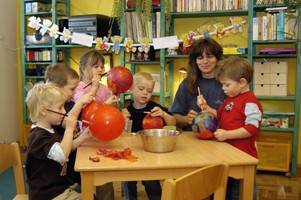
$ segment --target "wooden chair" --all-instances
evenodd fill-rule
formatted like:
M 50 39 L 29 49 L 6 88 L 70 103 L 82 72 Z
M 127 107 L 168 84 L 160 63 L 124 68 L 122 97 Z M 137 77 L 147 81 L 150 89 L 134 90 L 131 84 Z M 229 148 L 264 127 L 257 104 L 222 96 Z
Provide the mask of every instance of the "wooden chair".
M 19 144 L 16 142 L 14 142 L 10 144 L 0 144 L 0 174 L 1 174 L 5 171 L 11 167 L 13 167 L 16 187 L 16 195 L 13 200 L 28 200 L 28 195 L 26 194 L 24 176 L 21 159 L 20 150 Z
M 228 176 L 228 169 L 229 167 L 227 163 L 223 163 L 221 164 L 208 166 L 194 171 L 190 173 L 176 179 L 168 179 L 164 181 L 163 186 L 162 195 L 162 199 L 167 200 L 199 200 L 204 199 L 208 197 L 212 194 L 214 194 L 214 200 L 225 200 L 227 184 Z

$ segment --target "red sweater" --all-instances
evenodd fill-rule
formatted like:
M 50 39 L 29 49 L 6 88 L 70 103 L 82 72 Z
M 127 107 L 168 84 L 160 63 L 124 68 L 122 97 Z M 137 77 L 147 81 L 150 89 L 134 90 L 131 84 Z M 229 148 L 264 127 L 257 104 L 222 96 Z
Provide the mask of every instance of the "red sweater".
M 234 97 L 228 97 L 217 111 L 217 117 L 219 121 L 219 128 L 226 130 L 232 130 L 237 129 L 242 127 L 249 132 L 252 136 L 247 138 L 239 139 L 230 139 L 225 141 L 255 158 L 258 158 L 257 149 L 255 142 L 256 142 L 257 134 L 259 133 L 262 116 L 263 111 L 260 103 L 254 94 L 250 91 L 238 95 L 238 96 Z

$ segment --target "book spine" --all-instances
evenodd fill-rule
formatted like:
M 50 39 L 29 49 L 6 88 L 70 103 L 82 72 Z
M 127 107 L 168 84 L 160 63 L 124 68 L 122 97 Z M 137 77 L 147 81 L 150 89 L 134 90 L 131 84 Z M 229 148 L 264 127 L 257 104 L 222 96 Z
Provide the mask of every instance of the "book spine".
M 258 36 L 259 32 L 258 27 L 259 18 L 258 17 L 254 17 L 253 20 L 253 40 L 259 40 L 259 34 Z
M 277 13 L 277 20 L 278 18 L 277 23 L 277 40 L 284 40 L 284 33 L 285 21 L 284 12 L 281 12 Z
M 268 40 L 268 17 L 266 16 L 262 16 L 262 40 Z

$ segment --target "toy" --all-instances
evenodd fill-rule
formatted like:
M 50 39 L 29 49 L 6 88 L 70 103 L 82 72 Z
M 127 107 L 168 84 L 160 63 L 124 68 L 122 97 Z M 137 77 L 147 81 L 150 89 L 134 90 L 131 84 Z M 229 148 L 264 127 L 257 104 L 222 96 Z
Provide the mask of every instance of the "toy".
M 113 93 L 114 95 L 118 95 L 122 93 L 127 91 L 131 86 L 133 82 L 133 77 L 130 71 L 130 70 L 125 67 L 120 66 L 116 66 L 108 72 L 107 79 L 107 84 L 109 88 Z
M 123 116 L 120 111 L 116 108 L 112 106 L 104 104 L 104 105 L 100 107 L 97 111 L 92 114 L 89 121 L 90 122 L 89 126 L 90 130 L 96 138 L 97 138 L 104 141 L 110 141 L 115 139 L 121 135 L 124 129 L 125 125 L 125 120 Z
M 218 126 L 218 121 L 212 113 L 199 113 L 195 118 L 192 123 L 192 129 L 193 131 L 199 139 L 203 139 L 207 140 L 212 139 L 214 138 L 214 134 L 213 134 L 216 130 Z
M 92 101 L 84 107 L 83 111 L 82 112 L 82 119 L 86 121 L 90 122 L 91 116 L 95 113 L 100 109 L 100 107 L 104 105 L 104 103 L 97 100 L 94 100 Z M 89 124 L 85 123 L 82 124 L 86 127 L 88 127 Z
M 142 126 L 144 130 L 149 129 L 162 129 L 164 125 L 163 119 L 161 117 L 157 116 L 153 117 L 150 113 L 148 114 L 144 117 L 142 122 Z

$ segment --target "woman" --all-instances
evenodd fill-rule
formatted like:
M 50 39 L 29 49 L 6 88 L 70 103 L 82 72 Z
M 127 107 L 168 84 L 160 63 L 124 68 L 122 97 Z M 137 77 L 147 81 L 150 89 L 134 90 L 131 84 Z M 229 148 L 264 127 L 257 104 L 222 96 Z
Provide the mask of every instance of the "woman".
M 201 110 L 197 105 L 197 96 L 201 93 L 207 101 L 208 105 L 213 108 L 217 109 L 223 102 L 226 97 L 222 89 L 221 85 L 214 77 L 214 73 L 217 66 L 217 62 L 223 58 L 223 49 L 214 39 L 210 38 L 203 38 L 194 42 L 190 48 L 189 59 L 189 66 L 187 72 L 187 76 L 181 83 L 178 89 L 171 109 L 171 113 L 173 114 L 176 119 L 177 123 L 177 127 L 181 127 L 183 131 L 192 131 L 192 121 Z

